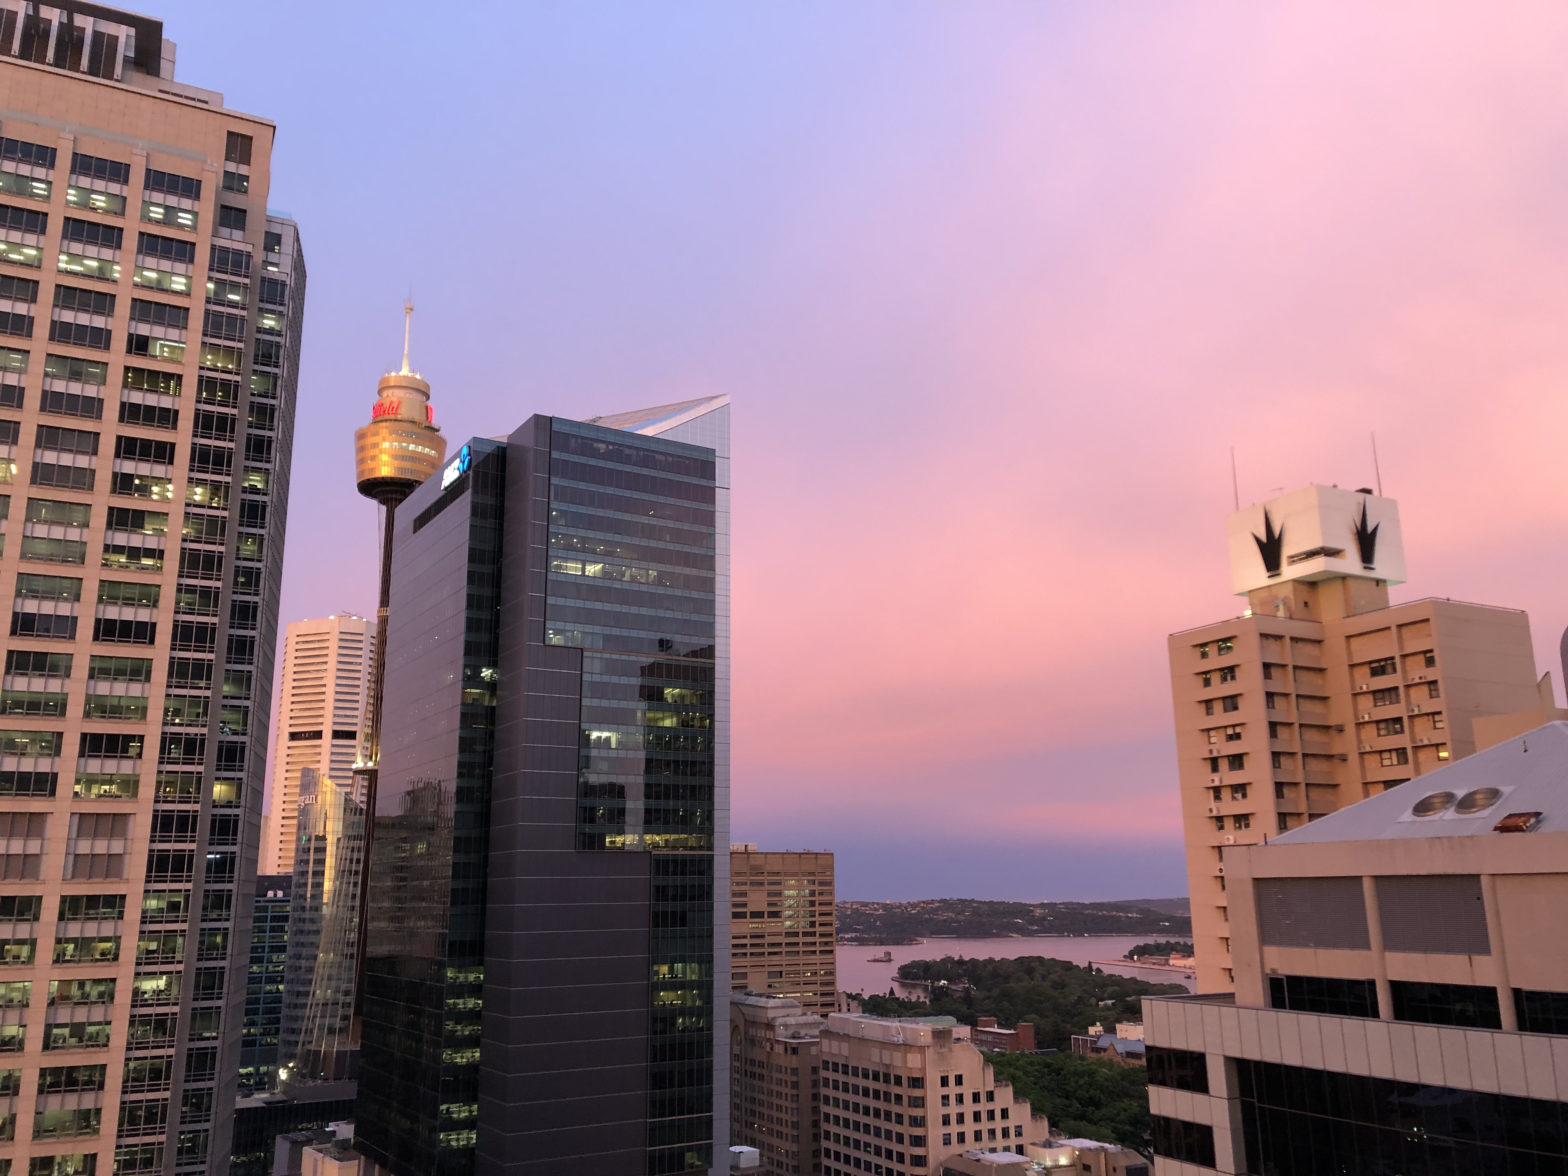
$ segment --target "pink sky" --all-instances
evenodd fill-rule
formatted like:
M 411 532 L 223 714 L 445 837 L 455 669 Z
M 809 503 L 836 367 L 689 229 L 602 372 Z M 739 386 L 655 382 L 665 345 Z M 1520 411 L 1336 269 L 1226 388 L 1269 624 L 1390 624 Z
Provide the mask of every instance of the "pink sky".
M 506 431 L 533 411 L 579 416 L 724 391 L 735 398 L 735 835 L 748 841 L 835 848 L 847 897 L 1135 895 L 1183 889 L 1164 636 L 1241 610 L 1228 594 L 1223 531 L 1235 445 L 1243 502 L 1312 481 L 1370 485 L 1369 432 L 1378 433 L 1384 488 L 1401 502 L 1411 580 L 1397 598 L 1441 595 L 1529 609 L 1540 670 L 1552 669 L 1565 620 L 1561 451 L 1568 432 L 1568 9 L 1558 5 L 1207 6 L 811 4 L 661 8 L 660 19 L 584 4 L 511 14 L 520 58 L 490 92 L 439 30 L 418 64 L 446 80 L 394 117 L 361 88 L 349 100 L 365 141 L 347 146 L 309 124 L 314 93 L 277 95 L 248 75 L 229 97 L 281 123 L 273 199 L 302 220 L 312 276 L 283 619 L 372 606 L 373 510 L 352 500 L 350 439 L 396 346 L 404 290 L 416 289 L 415 359 L 434 384 L 438 416 L 453 437 Z M 194 6 L 181 66 L 194 82 L 219 86 L 234 67 Z M 342 196 L 412 153 L 422 178 L 342 207 Z M 468 204 L 481 171 L 488 199 Z

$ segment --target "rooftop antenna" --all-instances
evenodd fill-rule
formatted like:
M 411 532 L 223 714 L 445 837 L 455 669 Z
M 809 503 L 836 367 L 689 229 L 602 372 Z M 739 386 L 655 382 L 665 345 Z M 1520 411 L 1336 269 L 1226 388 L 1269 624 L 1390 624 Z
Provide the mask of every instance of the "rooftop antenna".
M 409 349 L 411 318 L 414 308 L 411 296 L 405 302 L 405 334 L 402 363 L 400 374 L 407 375 L 411 374 L 409 364 Z
M 1234 509 L 1239 510 L 1239 482 L 1237 474 L 1237 468 L 1235 452 L 1235 447 L 1231 445 L 1230 450 L 1231 468 L 1233 484 L 1233 493 Z
M 1374 470 L 1378 496 L 1383 496 L 1380 470 L 1375 432 L 1371 432 L 1371 445 L 1374 464 Z

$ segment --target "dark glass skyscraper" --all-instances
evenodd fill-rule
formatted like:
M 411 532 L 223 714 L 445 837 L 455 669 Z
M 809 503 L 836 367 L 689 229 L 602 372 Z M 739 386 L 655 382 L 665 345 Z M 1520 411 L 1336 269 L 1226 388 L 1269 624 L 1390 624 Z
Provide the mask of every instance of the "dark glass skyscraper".
M 240 1054 L 238 1087 L 242 1097 L 268 1088 L 278 1067 L 285 973 L 288 949 L 292 879 L 287 875 L 257 876 L 251 923 L 250 956 Z
M 722 396 L 587 423 L 535 416 L 503 442 L 474 440 L 404 504 L 395 538 L 380 786 L 374 819 L 358 1129 L 358 1146 L 391 1173 L 574 1173 L 636 1176 L 710 1170 L 726 1138 L 727 981 L 715 984 L 715 965 L 727 966 L 728 842 L 728 401 Z

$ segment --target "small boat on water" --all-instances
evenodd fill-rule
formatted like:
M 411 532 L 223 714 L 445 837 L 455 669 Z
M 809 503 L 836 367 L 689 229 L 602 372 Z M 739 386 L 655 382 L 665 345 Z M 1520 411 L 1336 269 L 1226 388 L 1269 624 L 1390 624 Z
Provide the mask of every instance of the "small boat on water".
M 867 962 L 876 962 L 881 963 L 892 962 L 893 958 L 890 951 L 884 951 L 879 955 L 868 957 Z

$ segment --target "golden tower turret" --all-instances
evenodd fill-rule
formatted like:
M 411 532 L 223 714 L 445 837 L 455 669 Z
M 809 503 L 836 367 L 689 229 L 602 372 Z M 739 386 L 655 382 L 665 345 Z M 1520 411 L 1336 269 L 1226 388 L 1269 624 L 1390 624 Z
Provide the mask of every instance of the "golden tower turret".
M 405 304 L 405 342 L 401 369 L 380 378 L 371 421 L 355 431 L 355 455 L 358 492 L 389 507 L 394 507 L 441 467 L 447 444 L 434 423 L 429 384 L 409 368 L 409 331 L 413 306 L 411 301 Z

